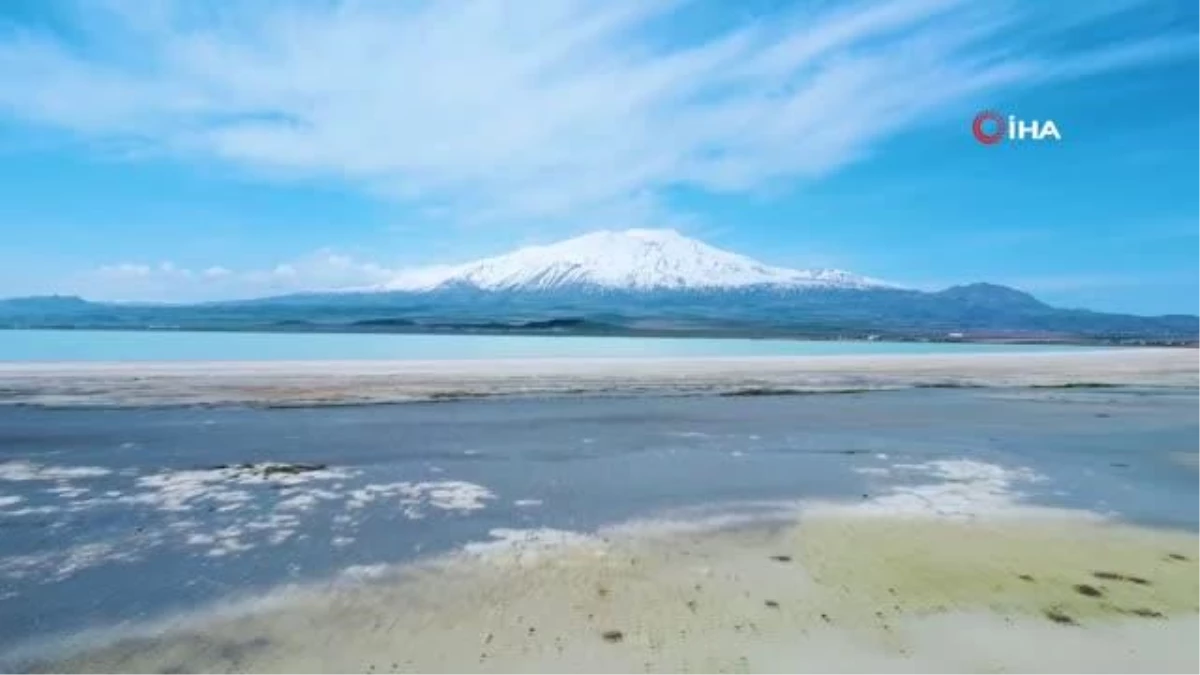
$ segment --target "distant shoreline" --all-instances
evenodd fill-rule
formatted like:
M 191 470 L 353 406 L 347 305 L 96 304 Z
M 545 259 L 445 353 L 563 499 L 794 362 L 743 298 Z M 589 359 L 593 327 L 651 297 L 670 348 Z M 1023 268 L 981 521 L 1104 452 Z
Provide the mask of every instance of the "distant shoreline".
M 549 397 L 613 395 L 713 395 L 736 396 L 858 392 L 908 388 L 1005 387 L 1079 388 L 1115 386 L 1200 387 L 1194 351 L 1165 348 L 1040 353 L 982 354 L 909 354 L 808 356 L 497 359 L 422 361 L 226 361 L 0 362 L 0 404 L 58 407 L 122 407 L 212 405 L 307 406 L 397 403 L 492 397 Z
M 1000 331 L 963 332 L 960 336 L 956 331 L 913 331 L 846 329 L 809 330 L 797 328 L 730 327 L 664 328 L 631 328 L 622 326 L 597 324 L 576 326 L 561 320 L 548 321 L 463 323 L 412 325 L 404 323 L 368 322 L 345 324 L 329 324 L 301 321 L 245 326 L 191 326 L 185 325 L 137 326 L 83 325 L 0 325 L 0 331 L 86 331 L 109 332 L 296 334 L 345 335 L 390 335 L 570 337 L 760 340 L 831 342 L 967 344 L 1001 345 L 1032 345 L 1199 348 L 1200 340 L 1175 337 L 1157 338 L 1123 336 L 1095 337 L 1061 334 L 1006 334 Z

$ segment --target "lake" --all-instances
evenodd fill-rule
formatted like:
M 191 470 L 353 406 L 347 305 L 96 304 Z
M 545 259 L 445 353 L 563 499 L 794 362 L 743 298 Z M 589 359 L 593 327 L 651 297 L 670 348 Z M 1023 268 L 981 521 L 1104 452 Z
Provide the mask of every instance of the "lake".
M 1076 350 L 1080 348 L 1062 345 L 1007 345 L 946 343 L 724 339 L 558 336 L 367 334 L 61 330 L 0 330 L 0 361 L 13 361 L 268 360 L 407 360 L 629 357 L 712 357 L 994 353 Z
M 1194 452 L 1197 429 L 1195 390 L 982 390 L 920 390 L 806 397 L 513 400 L 303 409 L 196 408 L 60 410 L 0 406 L 0 662 L 54 647 L 55 640 L 73 633 L 147 622 L 226 599 L 251 598 L 285 584 L 309 584 L 444 552 L 512 532 L 591 533 L 608 524 L 643 519 L 736 521 L 771 517 L 793 500 L 836 501 L 898 509 L 940 500 L 947 509 L 990 508 L 1018 498 L 1023 504 L 1085 509 L 1148 525 L 1195 532 L 1197 492 Z M 304 473 L 264 473 L 270 462 L 308 463 Z

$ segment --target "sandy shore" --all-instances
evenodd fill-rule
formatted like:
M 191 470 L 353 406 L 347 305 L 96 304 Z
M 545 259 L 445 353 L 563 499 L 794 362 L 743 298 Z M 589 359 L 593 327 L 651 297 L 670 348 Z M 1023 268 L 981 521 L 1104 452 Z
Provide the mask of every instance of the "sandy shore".
M 326 587 L 288 591 L 159 626 L 159 632 L 83 653 L 46 667 L 59 671 L 154 672 L 779 672 L 837 671 L 944 672 L 1194 672 L 1198 669 L 1196 537 L 1192 534 L 1133 528 L 1067 512 L 973 518 L 880 517 L 837 510 L 810 513 L 798 522 L 733 529 L 691 529 L 642 524 L 585 536 L 552 531 L 496 532 L 497 541 L 416 566 L 354 568 Z
M 753 394 L 933 386 L 1063 386 L 1085 384 L 1195 387 L 1199 384 L 1197 351 L 1186 349 L 1115 349 L 1091 351 L 1040 353 L 792 357 L 643 359 L 400 361 L 28 363 L 0 362 L 0 404 L 67 406 L 116 406 L 204 404 L 323 405 L 396 402 L 510 395 L 543 396 L 627 394 Z

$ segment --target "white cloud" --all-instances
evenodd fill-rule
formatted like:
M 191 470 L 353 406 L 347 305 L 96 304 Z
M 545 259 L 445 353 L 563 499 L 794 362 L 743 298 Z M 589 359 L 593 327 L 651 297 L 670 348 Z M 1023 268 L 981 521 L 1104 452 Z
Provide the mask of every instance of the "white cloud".
M 363 289 L 381 284 L 394 277 L 400 271 L 329 250 L 322 250 L 300 258 L 265 269 L 234 270 L 219 265 L 195 270 L 169 261 L 154 264 L 126 263 L 104 266 L 82 275 L 65 286 L 64 292 L 80 294 L 98 300 L 186 301 L 245 298 L 308 291 Z
M 673 0 L 611 3 L 576 0 L 468 0 L 448 2 L 209 3 L 189 2 L 78 4 L 72 40 L 35 29 L 0 32 L 0 111 L 118 147 L 211 160 L 260 176 L 343 181 L 460 221 L 500 220 L 658 219 L 664 215 L 663 193 L 676 187 L 731 194 L 763 189 L 778 182 L 820 177 L 868 155 L 887 137 L 938 117 L 957 115 L 1001 88 L 1090 74 L 1194 53 L 1194 35 L 1149 37 L 1091 51 L 1062 52 L 1060 33 L 1079 27 L 1029 3 L 1017 5 L 946 0 L 820 3 L 738 23 L 683 41 L 667 30 L 679 13 L 695 9 Z M 1102 21 L 1105 12 L 1094 10 L 1085 19 Z
M 123 263 L 114 265 L 104 266 L 98 270 L 99 275 L 112 278 L 140 278 L 149 276 L 153 270 L 149 265 L 128 263 Z

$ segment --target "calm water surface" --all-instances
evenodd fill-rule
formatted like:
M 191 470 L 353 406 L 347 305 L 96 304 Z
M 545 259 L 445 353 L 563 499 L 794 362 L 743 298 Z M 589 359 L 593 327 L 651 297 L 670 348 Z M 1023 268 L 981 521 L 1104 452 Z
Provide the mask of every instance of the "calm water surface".
M 541 358 L 546 357 L 609 357 L 786 356 L 878 354 L 999 353 L 1019 351 L 1057 351 L 1079 349 L 1067 346 L 1022 346 L 973 344 L 677 338 L 361 334 L 55 330 L 0 330 L 0 361 L 242 360 L 451 359 Z

